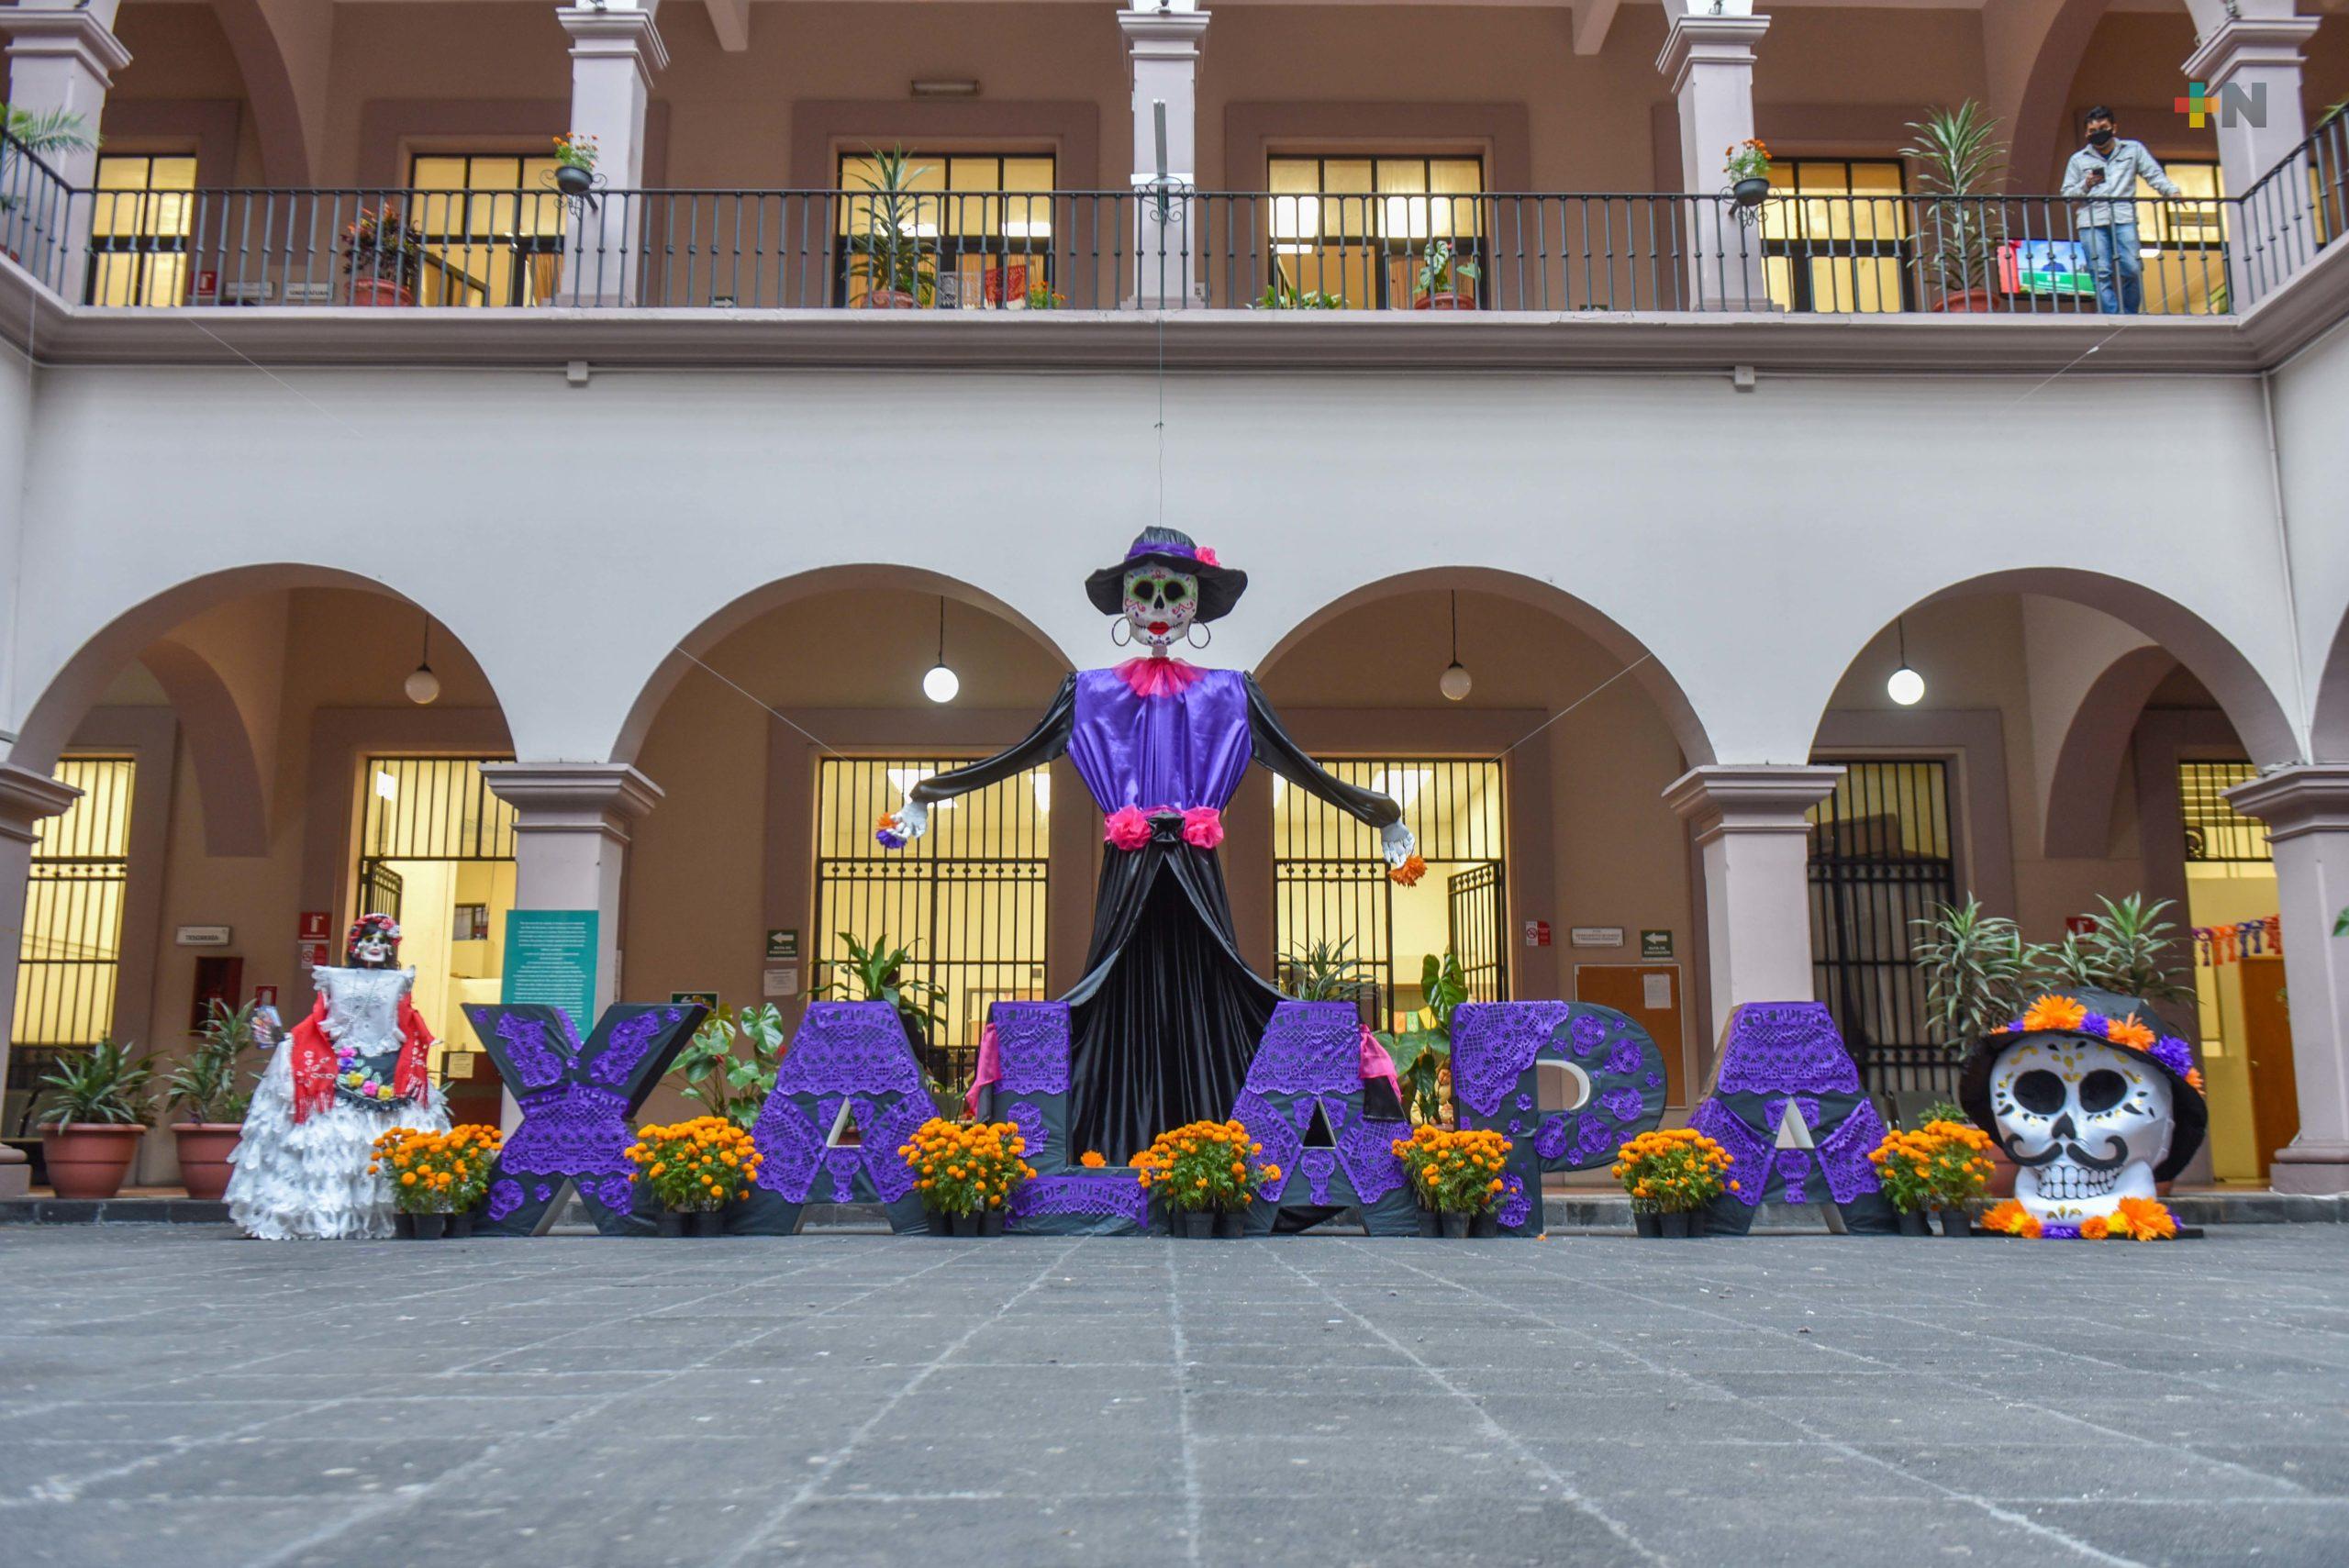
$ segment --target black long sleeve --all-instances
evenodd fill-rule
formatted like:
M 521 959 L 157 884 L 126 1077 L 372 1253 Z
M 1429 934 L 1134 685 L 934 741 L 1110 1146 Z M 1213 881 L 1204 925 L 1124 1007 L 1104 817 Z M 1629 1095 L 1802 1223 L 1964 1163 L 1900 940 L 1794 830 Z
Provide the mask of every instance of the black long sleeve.
M 1245 677 L 1252 744 L 1255 759 L 1285 780 L 1367 824 L 1382 829 L 1400 820 L 1403 810 L 1390 796 L 1344 783 L 1323 769 L 1286 733 L 1253 676 Z
M 1067 750 L 1072 736 L 1075 679 L 1074 673 L 1065 679 L 1041 719 L 1026 738 L 999 754 L 918 782 L 908 793 L 911 799 L 925 806 L 975 791 L 1058 758 Z

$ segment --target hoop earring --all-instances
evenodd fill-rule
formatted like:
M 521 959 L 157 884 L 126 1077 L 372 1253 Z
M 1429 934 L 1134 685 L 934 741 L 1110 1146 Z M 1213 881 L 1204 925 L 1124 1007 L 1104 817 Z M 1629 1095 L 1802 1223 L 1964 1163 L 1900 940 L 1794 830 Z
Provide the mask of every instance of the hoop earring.
M 1112 622 L 1112 628 L 1109 635 L 1113 645 L 1121 648 L 1129 646 L 1132 643 L 1132 634 L 1130 623 L 1120 617 Z
M 1213 630 L 1203 623 L 1195 620 L 1186 626 L 1186 644 L 1196 649 L 1204 650 L 1211 644 Z M 1203 631 L 1207 633 L 1207 641 L 1197 640 L 1194 634 Z

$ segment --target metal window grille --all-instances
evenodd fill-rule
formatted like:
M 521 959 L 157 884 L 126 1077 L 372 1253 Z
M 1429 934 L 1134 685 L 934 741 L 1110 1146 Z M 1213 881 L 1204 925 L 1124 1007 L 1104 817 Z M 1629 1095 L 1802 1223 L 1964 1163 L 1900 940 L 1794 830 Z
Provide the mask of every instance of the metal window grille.
M 1267 283 L 1275 296 L 1301 294 L 1324 295 L 1353 309 L 1413 308 L 1419 295 L 1418 277 L 1434 242 L 1449 245 L 1454 262 L 1453 291 L 1479 301 L 1490 298 L 1486 239 L 1490 223 L 1482 161 L 1477 156 L 1353 154 L 1326 156 L 1280 156 L 1270 159 L 1269 259 Z M 1457 271 L 1460 262 L 1475 267 L 1476 277 Z
M 384 205 L 397 207 L 404 197 L 409 207 L 407 217 L 423 237 L 424 252 L 415 284 L 421 303 L 467 306 L 523 306 L 545 304 L 557 293 L 567 203 L 552 190 L 554 159 L 491 155 L 425 154 L 411 159 L 411 191 L 384 193 Z
M 2225 791 L 2256 777 L 2256 768 L 2248 761 L 2213 762 L 2194 761 L 2178 763 L 2178 792 L 2184 827 L 2185 860 L 2196 862 L 2267 863 L 2273 860 L 2266 824 L 2238 812 L 2225 797 Z
M 356 914 L 383 913 L 399 919 L 403 879 L 389 862 L 406 861 L 473 862 L 511 861 L 515 856 L 515 809 L 488 790 L 481 762 L 503 759 L 374 756 L 365 765 L 366 806 L 361 838 Z
M 135 759 L 120 756 L 69 756 L 59 762 L 53 776 L 83 793 L 64 813 L 40 820 L 29 864 L 21 930 L 6 1095 L 14 1114 L 6 1118 L 11 1136 L 26 1132 L 39 1081 L 61 1056 L 106 1038 L 112 1027 L 120 956 Z
M 1776 165 L 1772 172 L 1773 195 L 1761 214 L 1763 251 L 1772 300 L 1795 312 L 1883 313 L 1913 308 L 1908 261 L 1917 237 L 1910 232 L 1911 211 L 1905 199 L 1905 169 L 1899 161 L 1805 160 Z
M 841 987 L 848 979 L 848 939 L 911 949 L 905 973 L 938 986 L 941 1024 L 917 1048 L 932 1077 L 952 1087 L 966 1087 L 974 1070 L 978 1040 L 994 1001 L 1045 998 L 1048 930 L 1050 773 L 1041 767 L 931 808 L 929 833 L 900 851 L 885 850 L 873 838 L 875 820 L 896 806 L 912 783 L 959 764 L 951 759 L 828 758 L 819 760 L 817 880 L 818 936 L 809 947 L 827 986 Z
M 1324 767 L 1345 782 L 1391 795 L 1399 801 L 1430 871 L 1419 890 L 1401 890 L 1387 877 L 1377 830 L 1275 778 L 1274 839 L 1277 945 L 1284 984 L 1292 984 L 1296 955 L 1317 943 L 1348 941 L 1364 978 L 1357 997 L 1368 1022 L 1388 1028 L 1397 1011 L 1417 1008 L 1422 957 L 1447 943 L 1463 963 L 1474 1000 L 1508 998 L 1504 771 L 1497 762 L 1421 758 L 1321 760 Z M 1440 915 L 1415 896 L 1429 890 L 1443 895 Z
M 1052 154 L 937 153 L 907 153 L 919 193 L 903 195 L 876 194 L 874 161 L 870 154 L 841 153 L 836 163 L 841 197 L 835 220 L 841 243 L 833 262 L 833 305 L 861 304 L 870 290 L 889 289 L 915 273 L 925 273 L 933 296 L 918 304 L 966 308 L 1024 308 L 1052 304 L 1056 228 L 1072 217 L 1054 197 L 1055 161 Z M 892 258 L 903 264 L 895 281 L 890 277 Z
M 1954 1093 L 1957 1063 L 1927 1039 L 1924 986 L 1912 964 L 1913 922 L 1957 897 L 1945 762 L 1825 759 L 1847 768 L 1834 793 L 1811 808 L 1809 872 L 1815 983 L 1872 1091 Z

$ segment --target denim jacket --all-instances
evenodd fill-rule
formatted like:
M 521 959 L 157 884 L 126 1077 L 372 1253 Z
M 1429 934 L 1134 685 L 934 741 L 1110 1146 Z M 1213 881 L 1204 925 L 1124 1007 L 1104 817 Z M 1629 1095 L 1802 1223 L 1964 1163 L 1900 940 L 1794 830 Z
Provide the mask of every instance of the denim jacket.
M 2183 194 L 2141 141 L 2116 138 L 2109 151 L 2100 153 L 2089 146 L 2074 152 L 2066 166 L 2060 194 L 2076 198 L 2091 195 L 2087 175 L 2100 170 L 2105 178 L 2093 191 L 2094 199 L 2083 203 L 2075 213 L 2076 228 L 2107 227 L 2137 223 L 2136 209 L 2131 203 L 2141 179 L 2164 195 L 2175 197 Z

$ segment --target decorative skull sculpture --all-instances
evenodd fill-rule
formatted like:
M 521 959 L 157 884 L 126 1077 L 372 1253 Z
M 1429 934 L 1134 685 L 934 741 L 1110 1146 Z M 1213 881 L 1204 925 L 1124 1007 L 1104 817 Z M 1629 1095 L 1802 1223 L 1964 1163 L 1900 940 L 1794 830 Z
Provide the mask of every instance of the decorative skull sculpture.
M 346 962 L 351 968 L 388 968 L 396 966 L 401 932 L 396 921 L 383 914 L 371 914 L 363 917 L 351 928 L 347 940 Z
M 1132 630 L 1134 643 L 1161 651 L 1184 639 L 1198 609 L 1198 582 L 1195 576 L 1154 564 L 1129 569 L 1124 579 L 1123 613 Z

